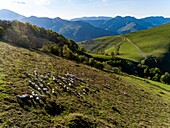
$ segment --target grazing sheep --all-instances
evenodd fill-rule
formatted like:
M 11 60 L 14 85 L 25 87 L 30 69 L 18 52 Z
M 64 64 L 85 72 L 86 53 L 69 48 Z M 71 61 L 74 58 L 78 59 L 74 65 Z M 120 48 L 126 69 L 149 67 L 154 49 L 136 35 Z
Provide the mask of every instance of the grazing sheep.
M 43 95 L 39 95 L 39 98 L 43 100 L 46 100 L 46 97 Z
M 34 71 L 34 75 L 37 77 L 38 77 L 38 73 L 35 69 Z
M 56 93 L 55 92 L 55 89 L 52 89 L 52 94 Z
M 50 73 L 47 73 L 46 76 L 50 77 Z
M 86 95 L 88 94 L 86 90 L 87 89 L 83 89 L 83 94 Z
M 18 102 L 23 103 L 24 103 L 24 104 L 28 102 L 29 98 L 30 99 L 28 94 L 23 94 L 25 95 L 17 95 L 16 97 Z
M 71 78 L 70 83 L 74 84 L 74 80 L 72 79 Z
M 33 88 L 35 87 L 35 84 L 31 81 L 29 81 L 29 85 Z
M 41 89 L 39 86 L 37 89 L 40 93 Z
M 23 94 L 25 95 L 17 95 L 16 97 L 19 99 L 23 99 L 24 100 L 29 98 L 29 95 L 27 94 Z
M 62 83 L 60 83 L 59 84 L 62 88 Z
M 47 83 L 47 86 L 51 89 L 52 89 L 50 83 Z
M 59 83 L 57 79 L 56 79 L 52 81 L 56 82 L 54 83 Z
M 25 72 L 25 75 L 28 77 L 32 76 L 27 72 Z
M 44 92 L 48 95 L 50 95 L 50 92 L 48 91 Z
M 46 75 L 42 78 L 45 80 L 49 79 L 50 78 Z
M 38 82 L 38 79 L 36 78 L 34 78 L 34 82 Z
M 33 95 L 30 95 L 29 98 L 32 99 L 33 99 Z
M 35 92 L 33 91 L 31 92 L 32 96 L 35 96 Z
M 128 93 L 126 92 L 123 93 L 123 94 L 128 97 L 129 97 Z
M 47 88 L 43 88 L 43 91 L 48 91 L 48 89 Z
M 44 86 L 43 84 L 39 84 L 39 85 L 42 89 Z
M 35 89 L 39 90 L 38 89 L 39 87 L 36 83 L 35 85 Z
M 32 81 L 29 80 L 28 82 L 30 86 L 32 85 Z
M 56 79 L 55 76 L 52 76 L 53 81 L 57 80 Z
M 42 75 L 40 75 L 40 78 L 44 78 L 44 76 Z
M 68 77 L 75 78 L 75 75 L 67 73 L 66 75 L 65 73 L 65 77 L 70 78 Z
M 80 92 L 78 92 L 77 95 L 79 97 L 81 97 L 82 96 Z
M 37 96 L 36 99 L 37 100 L 39 101 L 40 98 Z

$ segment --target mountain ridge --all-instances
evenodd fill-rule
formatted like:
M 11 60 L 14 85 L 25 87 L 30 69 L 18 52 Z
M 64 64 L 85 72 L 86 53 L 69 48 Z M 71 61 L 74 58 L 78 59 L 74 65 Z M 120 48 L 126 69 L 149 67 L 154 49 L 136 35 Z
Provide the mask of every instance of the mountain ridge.
M 47 29 L 50 29 L 61 34 L 67 38 L 74 40 L 78 42 L 78 41 L 89 40 L 98 37 L 110 35 L 116 35 L 113 32 L 107 31 L 100 28 L 98 28 L 94 27 L 88 23 L 83 22 L 79 21 L 70 21 L 64 20 L 60 18 L 49 19 L 45 20 L 43 20 L 47 18 L 30 17 L 23 19 L 20 21 L 29 22 L 38 26 L 43 27 Z
M 13 11 L 11 11 L 7 9 L 1 9 L 0 12 L 0 19 L 3 20 L 20 20 L 24 18 L 26 17 L 24 16 L 19 14 Z M 9 14 L 10 14 L 10 15 L 9 16 Z
M 125 34 L 138 31 L 145 30 L 149 28 L 151 28 L 170 22 L 170 18 L 165 18 L 160 16 L 156 17 L 149 17 L 138 19 L 134 17 L 128 16 L 123 17 L 119 16 L 113 17 L 115 18 L 101 16 L 97 17 L 85 17 L 69 20 L 65 20 L 58 17 L 54 18 L 42 17 L 30 16 L 32 17 L 24 17 L 20 15 L 19 14 L 11 19 L 10 19 L 10 14 L 11 15 L 14 13 L 9 10 L 5 10 L 6 13 L 8 12 L 8 15 L 7 14 L 4 16 L 9 16 L 9 17 L 6 17 L 7 20 L 13 20 L 15 19 L 24 22 L 29 22 L 38 26 L 41 27 L 52 30 L 61 34 L 66 37 L 75 41 L 78 42 L 104 36 L 111 36 L 116 35 Z M 2 19 L 6 19 L 3 17 L 2 15 Z M 0 11 L 1 12 L 3 12 L 3 10 Z

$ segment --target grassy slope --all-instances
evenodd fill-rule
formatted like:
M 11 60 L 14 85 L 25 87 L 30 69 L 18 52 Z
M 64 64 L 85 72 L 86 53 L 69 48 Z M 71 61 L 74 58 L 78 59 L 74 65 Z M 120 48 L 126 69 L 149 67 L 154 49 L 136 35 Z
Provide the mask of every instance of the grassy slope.
M 170 127 L 169 120 L 170 122 L 170 94 L 167 90 L 163 93 L 159 93 L 163 91 L 162 90 L 144 81 L 125 76 L 119 76 L 103 72 L 93 68 L 57 57 L 45 54 L 27 50 L 22 48 L 12 46 L 8 44 L 1 42 L 0 45 L 0 113 L 0 127 L 5 127 L 72 127 L 75 122 L 90 125 L 93 127 L 131 127 L 161 127 Z M 17 101 L 16 96 L 18 94 L 24 94 L 29 92 L 33 89 L 27 85 L 27 79 L 24 74 L 26 71 L 31 73 L 35 70 L 42 74 L 49 72 L 55 75 L 63 75 L 66 73 L 70 73 L 86 80 L 87 84 L 83 85 L 75 89 L 78 90 L 85 86 L 90 90 L 90 93 L 80 98 L 74 95 L 70 95 L 62 90 L 60 90 L 60 94 L 57 94 L 57 97 L 51 95 L 51 98 L 47 98 L 47 103 L 41 103 L 41 105 L 37 103 L 21 107 Z M 56 104 L 62 106 L 63 109 L 58 108 L 61 113 L 56 114 L 49 112 L 51 108 L 50 104 L 52 101 Z M 76 127 L 86 127 L 80 125 Z M 54 84 L 51 86 L 58 86 Z M 109 86 L 103 86 L 107 84 Z
M 101 51 L 105 51 L 105 53 L 111 54 L 111 52 L 115 51 L 115 45 L 123 41 L 123 42 L 121 46 L 120 47 L 120 53 L 119 57 L 129 59 L 134 61 L 138 61 L 146 56 L 151 55 L 153 55 L 160 58 L 164 57 L 164 54 L 168 52 L 169 49 L 170 39 L 169 35 L 170 31 L 170 24 L 166 24 L 161 26 L 143 31 L 133 33 L 121 36 L 111 37 L 105 37 L 94 39 L 94 44 L 93 41 L 90 45 L 85 43 L 84 45 L 79 45 L 81 46 L 86 50 L 89 52 L 96 53 Z M 124 38 L 126 39 L 124 42 L 123 39 Z

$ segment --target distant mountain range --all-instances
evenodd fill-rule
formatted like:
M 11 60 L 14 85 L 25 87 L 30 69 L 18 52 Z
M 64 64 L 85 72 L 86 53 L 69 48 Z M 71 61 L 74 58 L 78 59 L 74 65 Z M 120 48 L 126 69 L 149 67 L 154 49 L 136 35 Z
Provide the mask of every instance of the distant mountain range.
M 155 27 L 170 22 L 170 18 L 158 17 L 150 17 L 139 19 L 137 19 L 134 17 L 127 16 L 125 17 L 118 16 L 109 20 L 84 20 L 84 18 L 79 18 L 79 21 L 83 21 L 84 22 L 89 23 L 94 26 L 97 27 L 107 30 L 111 31 L 118 34 L 126 34 L 132 32 L 134 32 L 142 30 L 146 30 L 146 29 Z
M 99 37 L 106 36 L 110 35 L 108 36 L 116 35 L 116 33 L 102 29 L 102 28 L 95 27 L 88 23 L 79 21 L 70 21 L 64 20 L 60 18 L 56 18 L 52 19 L 48 18 L 40 18 L 32 16 L 31 17 L 25 18 L 19 21 L 23 21 L 25 22 L 27 21 L 40 27 L 44 27 L 44 28 L 52 30 L 61 34 L 67 38 L 71 39 L 78 42 L 79 41 L 88 40 Z
M 89 21 L 98 20 L 109 20 L 113 18 L 111 17 L 100 16 L 98 17 L 89 17 L 75 18 L 70 20 L 73 21 L 86 21 L 91 20 Z
M 12 11 L 6 9 L 2 9 L 1 11 L 0 9 L 0 19 L 3 20 L 19 20 L 25 18 L 25 16 L 19 14 Z
M 170 22 L 170 18 L 158 17 L 149 17 L 140 19 L 136 19 L 135 17 L 126 16 L 126 17 L 117 16 L 116 18 L 100 16 L 102 17 L 87 17 L 77 18 L 69 20 L 64 20 L 58 17 L 53 19 L 52 18 L 42 17 L 41 18 L 33 16 L 29 17 L 26 17 L 9 10 L 3 9 L 4 10 L 0 10 L 0 19 L 3 20 L 18 20 L 23 22 L 27 22 L 27 21 L 40 27 L 44 27 L 44 28 L 52 30 L 61 34 L 67 38 L 69 38 L 77 42 L 78 42 L 86 40 L 90 40 L 94 38 L 105 36 L 112 36 L 114 35 L 125 34 L 142 30 L 147 30 L 145 29 L 151 28 Z

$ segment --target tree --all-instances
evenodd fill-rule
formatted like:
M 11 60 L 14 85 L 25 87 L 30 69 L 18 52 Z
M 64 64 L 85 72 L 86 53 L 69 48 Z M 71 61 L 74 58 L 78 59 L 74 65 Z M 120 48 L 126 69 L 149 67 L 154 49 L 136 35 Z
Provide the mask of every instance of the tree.
M 79 61 L 83 63 L 87 63 L 88 59 L 86 56 L 82 55 L 79 56 Z
M 159 73 L 161 73 L 160 69 L 156 67 L 157 68 L 154 68 L 153 72 L 154 74 Z
M 52 48 L 51 46 L 51 53 L 55 55 L 59 55 L 59 49 L 57 45 L 56 44 L 53 44 Z
M 4 28 L 0 26 L 0 38 L 2 38 L 2 36 L 3 36 L 5 32 L 4 33 Z
M 169 83 L 170 81 L 170 75 L 167 71 L 165 74 L 161 76 L 160 81 L 163 83 Z
M 120 45 L 118 45 L 115 47 L 116 49 L 115 55 L 119 55 Z
M 95 67 L 98 69 L 103 70 L 104 69 L 104 65 L 100 62 L 96 61 L 95 62 L 94 68 Z
M 90 58 L 89 61 L 89 65 L 94 66 L 95 62 L 96 61 L 92 58 Z
M 111 52 L 112 59 L 113 59 L 115 55 L 114 52 Z
M 161 80 L 160 79 L 160 75 L 158 73 L 156 74 L 155 75 L 152 79 L 152 80 L 157 81 Z
M 149 74 L 149 68 L 148 67 L 144 69 L 144 75 L 148 76 Z

